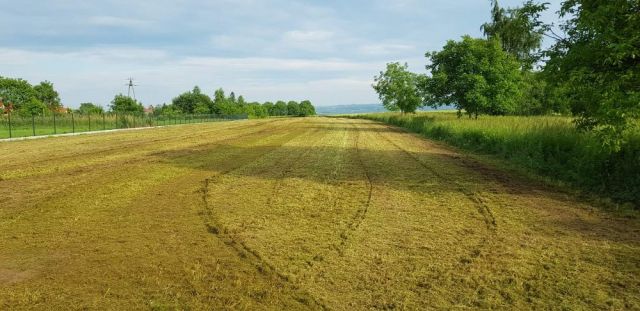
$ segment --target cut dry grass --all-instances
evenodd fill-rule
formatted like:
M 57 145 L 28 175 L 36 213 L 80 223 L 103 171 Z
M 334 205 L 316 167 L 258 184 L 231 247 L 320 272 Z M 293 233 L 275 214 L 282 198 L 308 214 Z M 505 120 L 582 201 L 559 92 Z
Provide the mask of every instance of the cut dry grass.
M 305 118 L 218 123 L 91 136 L 56 138 L 0 144 L 0 309 L 372 309 L 477 308 L 640 309 L 640 223 L 636 217 L 627 218 L 595 209 L 570 197 L 485 166 L 441 146 L 384 125 L 364 120 Z

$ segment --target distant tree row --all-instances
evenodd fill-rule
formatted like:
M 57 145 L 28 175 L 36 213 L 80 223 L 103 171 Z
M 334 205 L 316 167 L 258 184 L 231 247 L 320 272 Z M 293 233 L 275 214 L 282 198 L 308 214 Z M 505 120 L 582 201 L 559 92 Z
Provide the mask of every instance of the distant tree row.
M 144 107 L 142 103 L 128 96 L 119 94 L 114 97 L 109 106 L 109 111 L 117 113 L 146 113 L 158 115 L 198 114 L 235 115 L 246 115 L 252 118 L 262 118 L 270 116 L 310 116 L 316 114 L 315 108 L 308 99 L 301 102 L 291 101 L 283 101 L 259 103 L 246 101 L 243 96 L 236 96 L 232 91 L 227 97 L 223 89 L 217 89 L 214 93 L 213 99 L 203 92 L 197 85 L 190 91 L 181 94 L 172 100 L 172 104 Z M 62 113 L 73 112 L 81 114 L 98 114 L 106 112 L 103 107 L 89 102 L 81 103 L 78 109 L 74 110 L 64 108 L 60 101 L 59 95 L 51 82 L 45 81 L 33 86 L 26 81 L 21 79 L 6 78 L 0 76 L 0 112 L 11 112 L 23 115 L 48 115 L 52 113 Z
M 486 38 L 463 36 L 461 40 L 449 40 L 440 51 L 426 53 L 428 62 L 426 75 L 409 72 L 407 64 L 389 63 L 385 71 L 376 76 L 374 86 L 385 108 L 394 111 L 413 112 L 420 106 L 440 107 L 445 105 L 456 107 L 460 115 L 464 113 L 476 118 L 482 114 L 498 115 L 513 114 L 527 115 L 551 113 L 573 115 L 578 129 L 594 131 L 601 139 L 604 145 L 617 149 L 625 138 L 624 133 L 638 127 L 640 116 L 640 8 L 637 0 L 594 1 L 590 0 L 564 0 L 559 13 L 564 22 L 560 27 L 562 34 L 558 36 L 551 26 L 540 21 L 541 13 L 547 9 L 548 3 L 539 4 L 530 0 L 515 8 L 501 8 L 497 0 L 492 0 L 491 20 L 481 26 Z M 542 37 L 547 37 L 556 42 L 547 50 L 541 50 Z
M 262 118 L 270 116 L 310 116 L 316 114 L 315 108 L 308 99 L 299 103 L 295 101 L 278 101 L 275 103 L 267 102 L 263 103 L 253 102 L 247 102 L 242 95 L 236 97 L 233 91 L 227 96 L 222 88 L 215 90 L 213 98 L 202 92 L 197 85 L 193 90 L 181 94 L 172 100 L 172 103 L 168 105 L 164 104 L 154 109 L 154 113 L 159 115 L 168 114 L 168 115 L 185 113 L 192 114 L 240 115 L 245 114 L 252 118 Z

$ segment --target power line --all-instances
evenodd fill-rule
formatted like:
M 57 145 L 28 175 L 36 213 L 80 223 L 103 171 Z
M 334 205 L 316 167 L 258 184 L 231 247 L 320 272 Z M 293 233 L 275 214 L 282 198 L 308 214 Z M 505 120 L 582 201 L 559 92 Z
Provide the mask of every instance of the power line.
M 129 79 L 128 77 L 128 83 L 124 85 L 128 86 L 128 97 L 131 97 L 131 93 L 133 93 L 133 97 L 135 101 L 136 100 L 135 89 L 134 87 L 139 85 L 133 83 L 134 79 L 130 77 Z

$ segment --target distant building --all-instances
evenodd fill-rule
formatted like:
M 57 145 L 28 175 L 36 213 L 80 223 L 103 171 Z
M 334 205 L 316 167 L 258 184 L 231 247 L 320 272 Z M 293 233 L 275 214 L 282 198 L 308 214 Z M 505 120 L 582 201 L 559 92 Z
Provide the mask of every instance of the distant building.
M 145 108 L 144 109 L 144 113 L 147 114 L 153 114 L 155 110 L 154 106 L 152 105 L 149 106 Z
M 6 114 L 12 111 L 14 108 L 13 109 L 13 104 L 9 103 L 5 104 L 1 99 L 0 102 L 0 113 L 5 114 Z

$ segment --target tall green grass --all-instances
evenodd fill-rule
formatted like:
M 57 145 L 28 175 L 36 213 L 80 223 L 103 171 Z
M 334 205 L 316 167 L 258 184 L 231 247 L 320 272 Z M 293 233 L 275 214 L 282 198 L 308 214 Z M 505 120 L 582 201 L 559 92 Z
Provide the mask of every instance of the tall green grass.
M 477 120 L 466 118 L 458 118 L 455 113 L 445 112 L 428 112 L 411 115 L 403 115 L 395 113 L 385 113 L 358 115 L 354 117 L 379 121 L 398 126 L 469 151 L 496 156 L 534 173 L 569 184 L 580 189 L 608 197 L 617 201 L 633 203 L 636 207 L 640 206 L 640 132 L 628 133 L 628 140 L 617 153 L 608 152 L 593 135 L 577 131 L 571 122 L 571 118 L 555 116 L 483 116 Z

